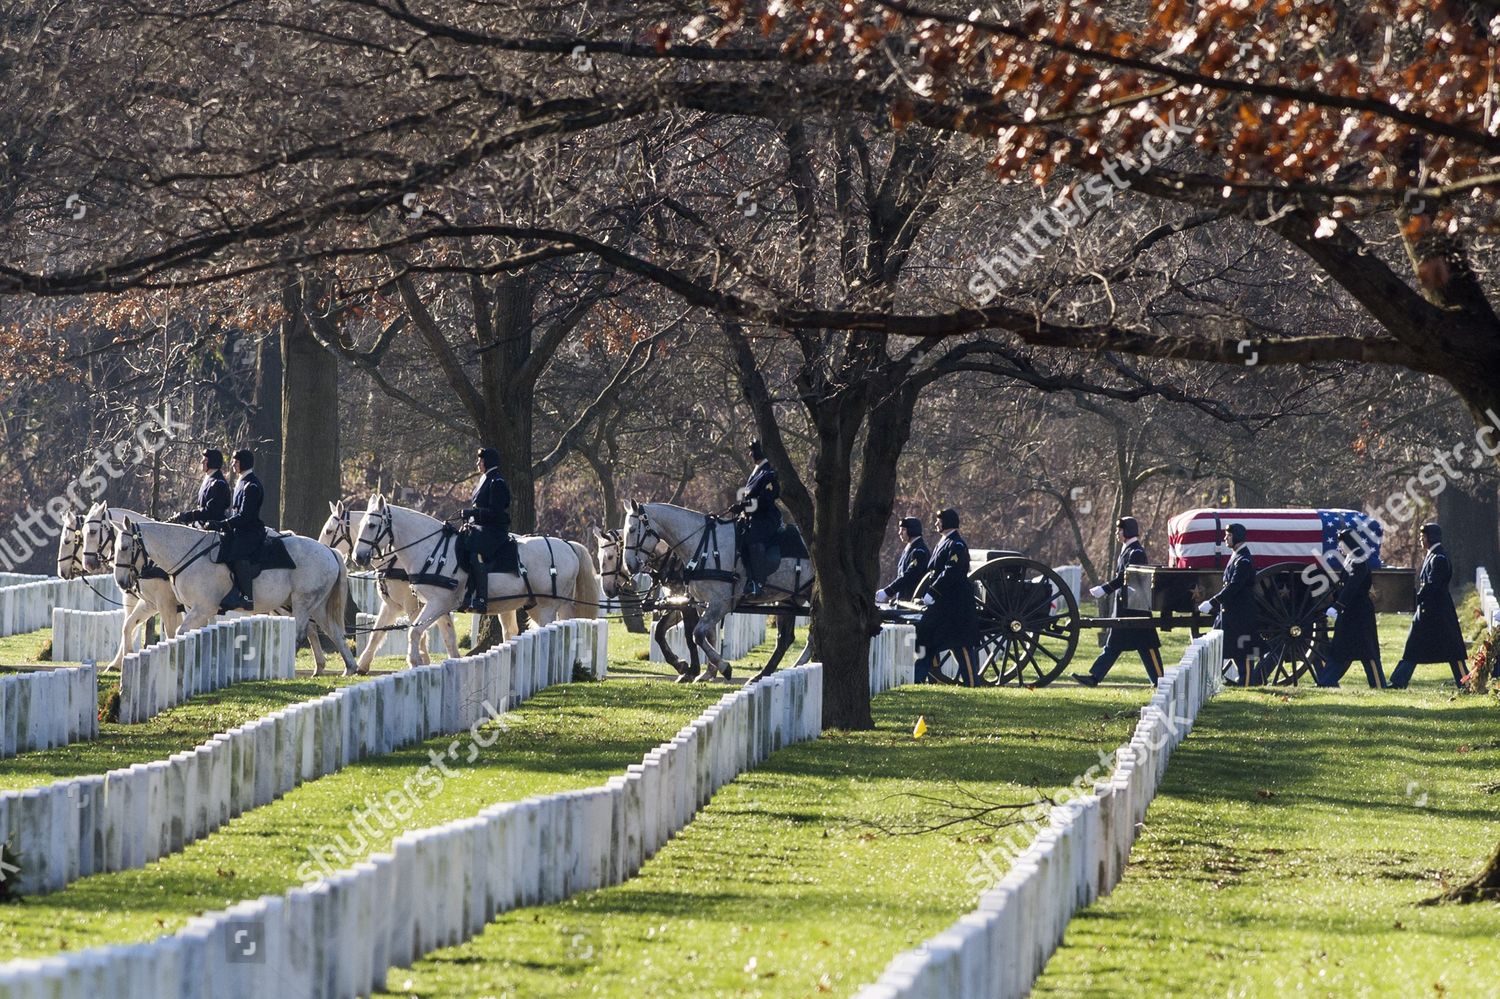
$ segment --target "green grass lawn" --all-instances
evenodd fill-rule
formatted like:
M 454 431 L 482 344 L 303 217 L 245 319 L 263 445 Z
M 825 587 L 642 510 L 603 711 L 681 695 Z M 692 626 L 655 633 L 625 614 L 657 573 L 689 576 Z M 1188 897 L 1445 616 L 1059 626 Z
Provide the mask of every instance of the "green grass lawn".
M 998 835 L 972 822 L 919 835 L 889 835 L 870 823 L 930 822 L 943 810 L 914 797 L 920 793 L 956 797 L 955 781 L 996 801 L 1028 802 L 1037 789 L 1064 786 L 1128 736 L 1145 689 L 1122 685 L 1096 689 L 1058 688 L 1044 694 L 1019 688 L 973 691 L 947 687 L 902 688 L 875 699 L 875 731 L 827 734 L 819 741 L 786 748 L 718 793 L 708 807 L 630 882 L 554 905 L 505 914 L 469 944 L 435 953 L 409 971 L 393 970 L 388 984 L 395 994 L 522 996 L 575 995 L 654 996 L 850 994 L 875 977 L 894 954 L 939 931 L 972 905 L 985 871 L 978 857 Z M 929 733 L 918 741 L 910 734 L 918 716 L 927 718 Z
M 1500 763 L 1500 710 L 1490 698 L 1454 697 L 1431 681 L 1401 694 L 1364 691 L 1228 692 L 1205 708 L 1190 738 L 1176 752 L 1123 881 L 1113 894 L 1072 919 L 1063 949 L 1051 961 L 1034 994 L 1050 996 L 1274 996 L 1294 994 L 1350 996 L 1493 996 L 1500 992 L 1494 949 L 1500 930 L 1500 905 L 1417 907 L 1414 903 L 1477 871 L 1500 836 L 1500 806 L 1477 786 L 1495 779 Z
M 386 848 L 399 833 L 473 815 L 491 803 L 601 784 L 670 736 L 725 692 L 721 687 L 622 681 L 564 685 L 544 690 L 505 716 L 496 742 L 482 750 L 464 735 L 440 791 L 417 790 L 422 805 L 403 819 L 381 810 L 388 823 L 367 820 L 368 834 L 350 826 L 377 796 L 401 785 L 430 761 L 429 751 L 445 752 L 456 737 L 442 736 L 415 747 L 359 763 L 295 789 L 278 801 L 250 812 L 181 852 L 141 869 L 84 878 L 60 892 L 0 905 L 0 961 L 116 942 L 141 941 L 176 930 L 193 915 L 268 893 L 280 893 L 302 882 L 297 870 L 312 861 L 311 849 L 322 847 L 335 870 Z

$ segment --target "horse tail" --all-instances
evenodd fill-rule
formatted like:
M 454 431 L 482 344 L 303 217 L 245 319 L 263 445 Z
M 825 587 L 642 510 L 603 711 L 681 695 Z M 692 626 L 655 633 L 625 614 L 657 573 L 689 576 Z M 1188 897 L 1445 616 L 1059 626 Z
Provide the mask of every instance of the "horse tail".
M 327 620 L 337 631 L 331 636 L 337 641 L 347 644 L 347 637 L 345 633 L 345 621 L 346 605 L 349 589 L 348 568 L 344 559 L 334 552 L 338 575 L 334 584 L 325 598 L 324 608 Z
M 595 569 L 591 553 L 581 544 L 575 541 L 568 541 L 578 561 L 578 567 L 574 578 L 572 618 L 596 618 L 600 616 L 603 600 L 602 585 Z

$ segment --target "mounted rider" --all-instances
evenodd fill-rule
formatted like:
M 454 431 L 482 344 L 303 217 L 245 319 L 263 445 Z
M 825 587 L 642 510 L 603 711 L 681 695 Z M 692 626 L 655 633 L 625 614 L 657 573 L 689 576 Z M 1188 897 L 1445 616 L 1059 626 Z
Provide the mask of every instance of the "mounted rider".
M 460 552 L 464 557 L 467 578 L 464 599 L 459 609 L 479 613 L 486 612 L 488 600 L 488 574 L 492 571 L 515 571 L 499 567 L 500 557 L 511 544 L 510 529 L 510 490 L 499 469 L 499 452 L 494 447 L 483 447 L 477 450 L 477 468 L 482 476 L 461 516 L 464 520 Z
M 223 473 L 223 454 L 218 448 L 208 448 L 203 451 L 200 466 L 203 476 L 197 495 L 197 508 L 183 511 L 171 518 L 172 523 L 192 525 L 221 521 L 226 518 L 231 502 L 231 488 Z
M 755 464 L 744 486 L 739 492 L 739 500 L 730 508 L 737 514 L 745 542 L 744 560 L 747 576 L 745 595 L 749 597 L 761 597 L 765 582 L 780 564 L 780 551 L 777 543 L 783 517 L 775 502 L 779 499 L 779 481 L 776 472 L 767 459 L 760 440 L 755 438 L 749 445 L 749 454 Z
M 253 580 L 256 573 L 256 561 L 265 540 L 266 527 L 260 516 L 266 497 L 263 485 L 254 470 L 254 455 L 249 449 L 241 449 L 234 453 L 232 467 L 237 476 L 228 519 L 206 521 L 205 526 L 223 534 L 215 561 L 229 566 L 233 585 L 221 602 L 220 612 L 253 609 Z

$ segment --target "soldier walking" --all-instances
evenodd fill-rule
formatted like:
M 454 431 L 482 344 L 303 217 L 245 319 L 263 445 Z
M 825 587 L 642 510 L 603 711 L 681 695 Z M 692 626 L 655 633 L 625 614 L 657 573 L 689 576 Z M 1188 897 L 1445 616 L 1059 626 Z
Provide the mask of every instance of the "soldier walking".
M 1347 528 L 1338 535 L 1345 554 L 1338 571 L 1339 589 L 1334 604 L 1328 608 L 1327 616 L 1335 629 L 1325 663 L 1317 671 L 1316 682 L 1319 687 L 1337 687 L 1353 661 L 1359 660 L 1365 669 L 1368 686 L 1375 689 L 1384 688 L 1386 683 L 1382 668 L 1375 608 L 1370 595 L 1372 574 L 1367 550 L 1356 532 Z
M 1449 587 L 1452 576 L 1451 563 L 1443 547 L 1441 526 L 1432 521 L 1420 528 L 1427 552 L 1417 578 L 1416 607 L 1402 656 L 1390 677 L 1390 686 L 1399 690 L 1408 687 L 1416 664 L 1444 662 L 1449 663 L 1456 684 L 1462 691 L 1467 652 Z
M 1259 635 L 1255 595 L 1256 572 L 1251 554 L 1246 543 L 1246 530 L 1243 524 L 1233 523 L 1226 526 L 1223 543 L 1234 552 L 1224 570 L 1221 590 L 1199 605 L 1199 612 L 1206 614 L 1218 608 L 1215 626 L 1223 632 L 1225 659 L 1231 664 L 1227 677 L 1231 683 L 1238 682 L 1246 686 L 1264 684 L 1264 678 L 1259 660 Z
M 924 650 L 916 665 L 915 682 L 924 682 L 936 668 L 942 651 L 952 651 L 958 667 L 958 679 L 967 686 L 976 686 L 978 681 L 977 652 L 979 637 L 974 591 L 969 579 L 970 555 L 964 539 L 958 534 L 959 516 L 955 509 L 943 509 L 936 517 L 936 527 L 943 537 L 932 552 L 929 567 L 930 583 L 922 598 L 926 608 L 916 626 L 916 642 Z
M 1163 670 L 1158 633 L 1154 627 L 1122 627 L 1109 629 L 1103 649 L 1088 673 L 1072 673 L 1073 680 L 1085 686 L 1098 686 L 1123 651 L 1135 651 L 1139 653 L 1149 681 L 1154 685 L 1162 677 Z M 1150 612 L 1133 610 L 1128 607 L 1129 586 L 1127 572 L 1130 565 L 1149 565 L 1147 553 L 1139 538 L 1139 526 L 1135 518 L 1126 515 L 1117 522 L 1118 533 L 1122 546 L 1118 557 L 1116 575 L 1104 583 L 1093 587 L 1089 592 L 1096 600 L 1115 593 L 1114 617 L 1151 617 Z
M 898 535 L 904 546 L 897 563 L 896 577 L 877 592 L 876 602 L 883 603 L 893 600 L 910 600 L 919 582 L 928 569 L 931 553 L 922 535 L 922 526 L 918 517 L 905 517 L 898 524 Z

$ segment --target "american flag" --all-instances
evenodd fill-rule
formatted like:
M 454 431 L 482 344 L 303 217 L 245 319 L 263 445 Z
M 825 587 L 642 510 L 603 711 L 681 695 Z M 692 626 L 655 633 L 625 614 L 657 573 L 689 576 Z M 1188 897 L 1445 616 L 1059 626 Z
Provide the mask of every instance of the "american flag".
M 1224 529 L 1233 522 L 1245 525 L 1249 550 L 1261 566 L 1283 562 L 1312 564 L 1338 548 L 1338 532 L 1353 527 L 1362 537 L 1373 539 L 1370 563 L 1379 567 L 1379 543 L 1381 532 L 1379 521 L 1362 512 L 1350 510 L 1284 509 L 1193 509 L 1174 516 L 1168 524 L 1169 566 L 1183 568 L 1214 568 L 1226 565 L 1230 552 L 1223 544 Z

